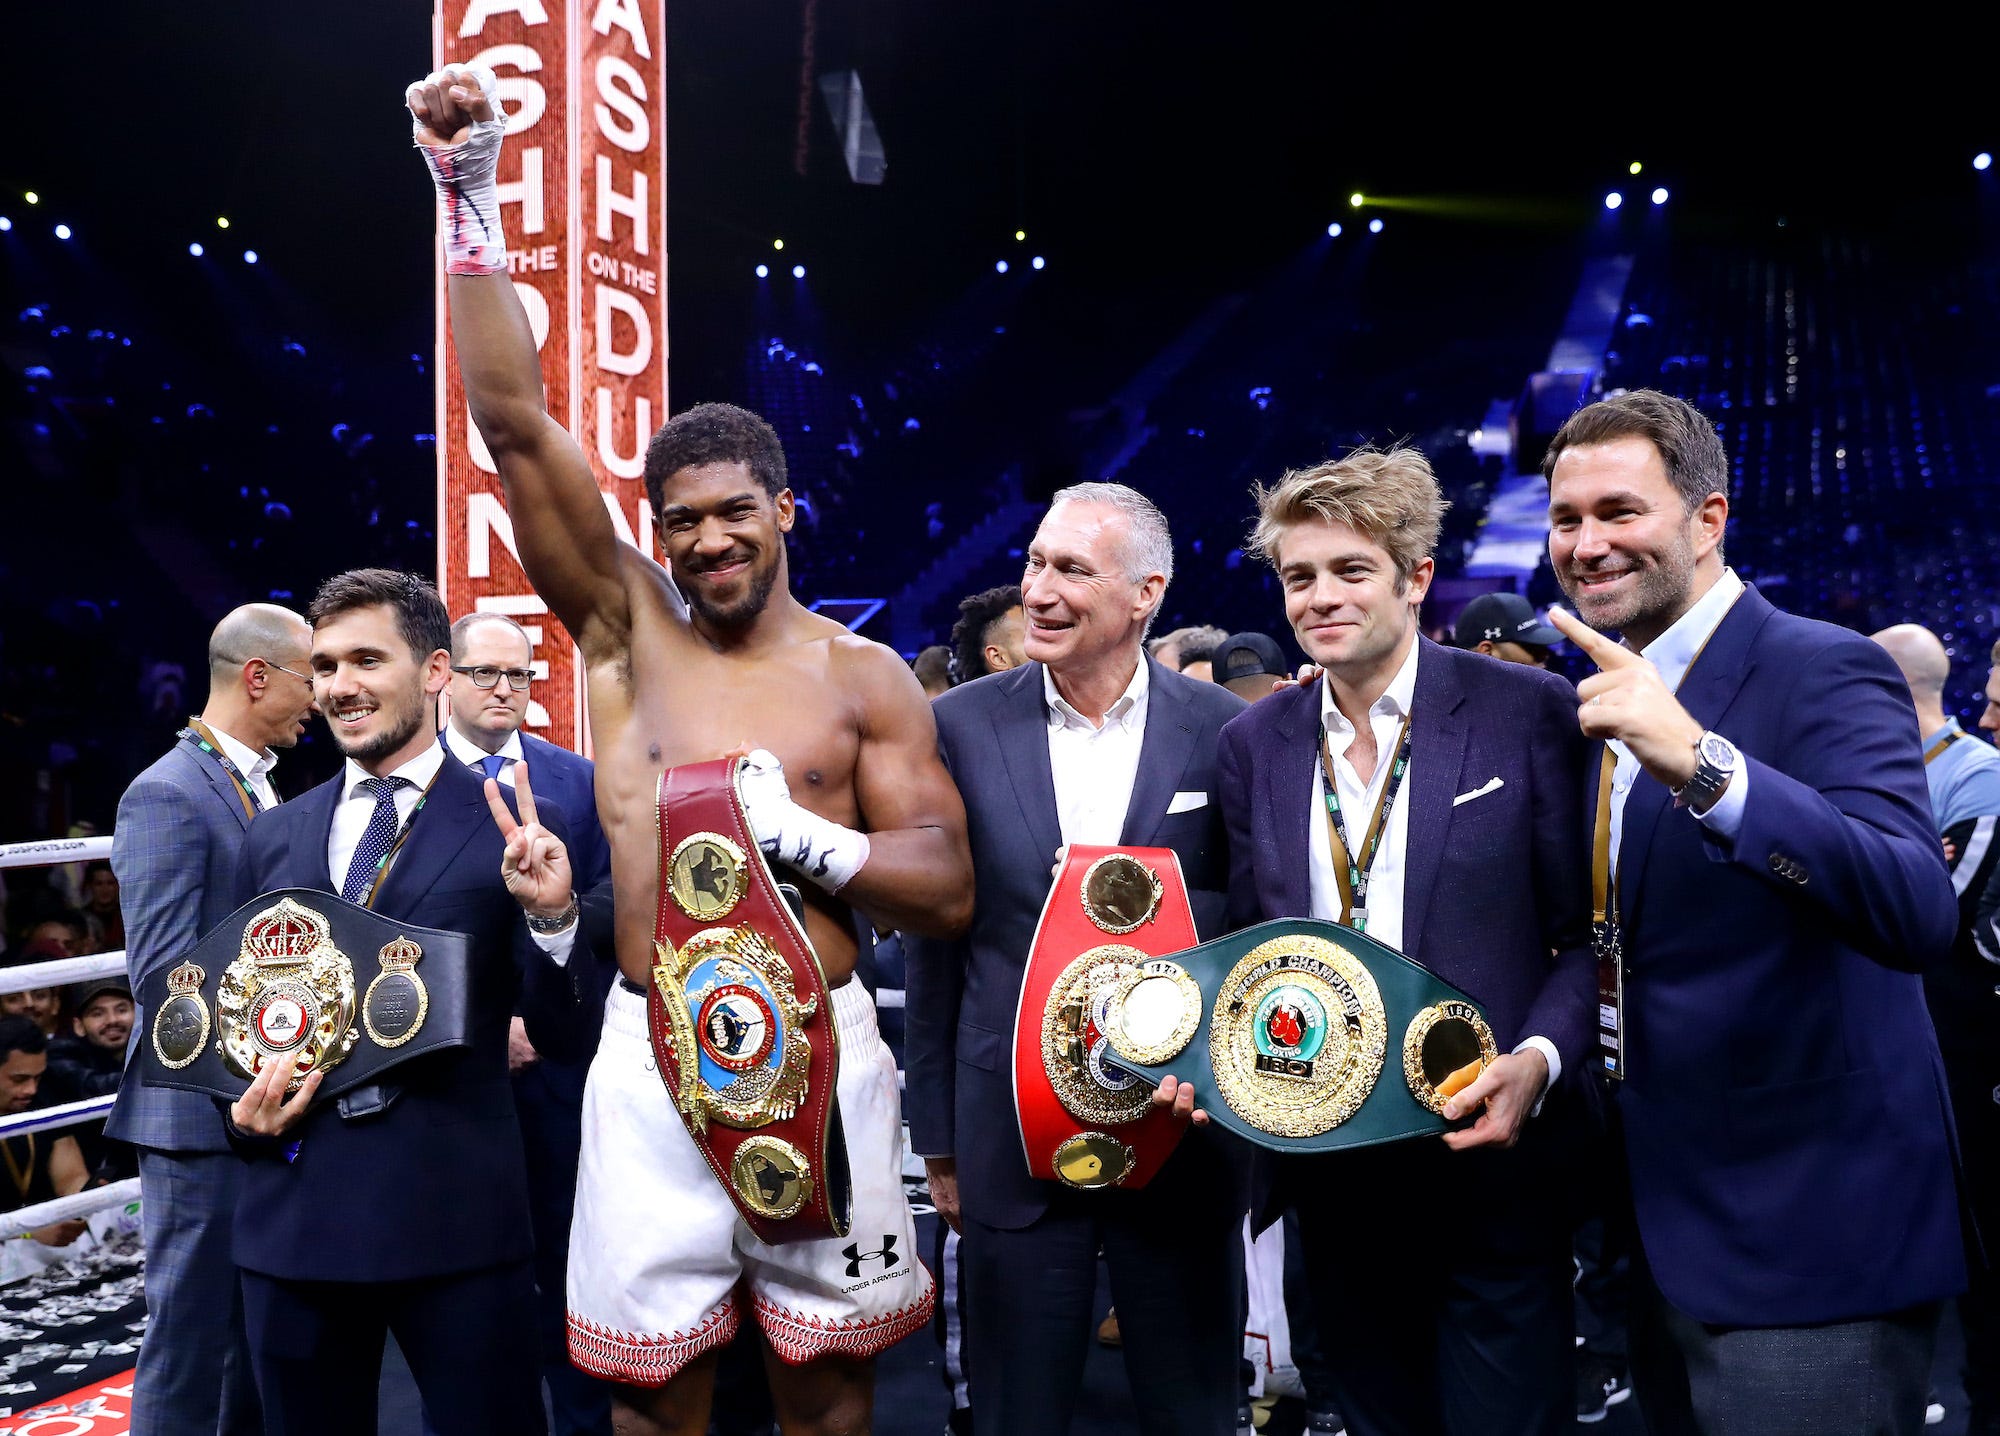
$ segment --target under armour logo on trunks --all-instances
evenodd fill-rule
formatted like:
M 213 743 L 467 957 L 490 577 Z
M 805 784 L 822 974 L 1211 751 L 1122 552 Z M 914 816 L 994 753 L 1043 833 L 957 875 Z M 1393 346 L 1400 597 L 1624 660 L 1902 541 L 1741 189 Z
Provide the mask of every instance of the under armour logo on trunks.
M 864 1264 L 879 1260 L 886 1271 L 899 1264 L 901 1259 L 894 1250 L 898 1239 L 895 1234 L 886 1234 L 881 1238 L 883 1245 L 879 1250 L 864 1252 L 860 1251 L 858 1242 L 850 1244 L 842 1249 L 842 1254 L 847 1257 L 846 1275 L 851 1278 L 860 1278 Z

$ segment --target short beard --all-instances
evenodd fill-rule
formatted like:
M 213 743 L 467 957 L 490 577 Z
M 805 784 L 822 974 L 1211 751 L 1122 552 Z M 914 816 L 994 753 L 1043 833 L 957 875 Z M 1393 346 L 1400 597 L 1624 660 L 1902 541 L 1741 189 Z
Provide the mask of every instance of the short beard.
M 1616 608 L 1601 611 L 1594 605 L 1586 609 L 1579 578 L 1571 572 L 1558 573 L 1558 582 L 1586 622 L 1597 630 L 1623 633 L 1635 624 L 1663 631 L 1687 604 L 1697 560 L 1692 537 L 1683 528 L 1672 548 L 1659 555 L 1656 563 L 1638 569 L 1633 593 Z
M 699 584 L 688 584 L 685 596 L 693 614 L 712 627 L 724 629 L 739 629 L 754 621 L 765 610 L 776 584 L 778 567 L 774 561 L 767 569 L 750 575 L 746 593 L 741 599 L 725 607 L 711 604 L 702 593 Z
M 424 717 L 424 705 L 419 701 L 413 708 L 406 722 L 394 729 L 386 731 L 372 738 L 359 740 L 353 747 L 344 741 L 336 720 L 333 729 L 336 744 L 347 758 L 365 764 L 389 756 L 411 741 L 419 733 Z

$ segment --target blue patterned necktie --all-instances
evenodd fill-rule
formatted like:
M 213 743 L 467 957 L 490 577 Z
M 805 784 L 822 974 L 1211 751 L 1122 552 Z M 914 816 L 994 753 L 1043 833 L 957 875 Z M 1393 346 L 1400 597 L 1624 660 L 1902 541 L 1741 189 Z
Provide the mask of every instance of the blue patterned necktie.
M 483 757 L 480 761 L 480 766 L 486 778 L 498 781 L 510 760 L 504 756 L 495 754 Z
M 395 797 L 397 790 L 414 786 L 409 780 L 397 777 L 363 779 L 359 785 L 373 793 L 376 803 L 366 828 L 355 850 L 342 886 L 341 897 L 347 902 L 362 903 L 366 897 L 378 866 L 394 844 L 399 826 Z

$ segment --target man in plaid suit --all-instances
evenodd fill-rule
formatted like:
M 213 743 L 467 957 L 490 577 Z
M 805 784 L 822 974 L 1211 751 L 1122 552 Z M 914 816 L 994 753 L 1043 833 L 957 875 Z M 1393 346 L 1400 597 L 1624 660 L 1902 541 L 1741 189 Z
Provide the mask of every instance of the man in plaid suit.
M 118 804 L 113 856 L 126 923 L 128 973 L 135 992 L 156 972 L 173 968 L 232 907 L 238 855 L 252 816 L 279 801 L 269 779 L 279 749 L 294 746 L 314 708 L 309 663 L 311 629 L 299 615 L 272 604 L 236 608 L 219 623 L 208 642 L 210 689 L 204 712 L 180 732 L 174 746 L 133 781 Z M 242 1171 L 214 1102 L 199 1094 L 143 1085 L 129 1061 L 106 1132 L 139 1148 L 149 1320 L 135 1382 L 133 1429 L 157 1436 L 249 1436 L 264 1430 L 245 1343 L 237 1271 L 230 1254 L 231 1225 Z M 148 1040 L 147 1014 L 141 1013 L 133 1044 Z

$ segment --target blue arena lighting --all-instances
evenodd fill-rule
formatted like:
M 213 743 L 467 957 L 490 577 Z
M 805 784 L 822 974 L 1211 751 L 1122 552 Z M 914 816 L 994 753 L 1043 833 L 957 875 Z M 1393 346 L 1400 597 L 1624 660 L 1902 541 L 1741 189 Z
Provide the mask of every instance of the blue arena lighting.
M 1669 197 L 1669 191 L 1664 187 L 1657 187 L 1652 191 L 1651 201 L 1656 207 L 1665 204 Z
M 243 260 L 246 264 L 255 265 L 259 260 L 259 254 L 254 250 L 246 250 L 243 254 Z
M 3 215 L 0 215 L 0 233 L 10 232 L 13 226 L 11 219 Z
M 997 274 L 1004 275 L 1009 272 L 1009 265 L 1008 261 L 1001 259 L 996 262 L 995 271 Z
M 1604 205 L 1607 210 L 1616 210 L 1623 204 L 1623 198 L 1621 193 L 1615 191 L 1605 194 Z
M 54 228 L 55 237 L 66 242 L 72 237 L 72 230 L 68 225 L 59 223 Z
M 792 270 L 792 274 L 795 279 L 803 280 L 806 276 L 806 267 L 802 264 L 796 264 Z
M 767 265 L 760 263 L 755 268 L 755 274 L 757 278 L 762 279 L 767 278 L 769 273 L 769 269 Z
M 1983 171 L 1987 170 L 1992 165 L 1992 155 L 1987 152 L 1982 152 L 1973 159 L 1973 165 L 1976 170 Z
M 1370 220 L 1368 228 L 1371 234 L 1380 234 L 1384 228 L 1384 223 L 1382 219 L 1378 217 Z
M 188 253 L 193 257 L 199 258 L 203 256 L 205 252 L 203 245 L 198 242 L 191 242 L 188 247 Z
M 1343 227 L 1337 222 L 1329 224 L 1327 231 L 1328 238 L 1339 238 L 1343 232 Z
M 1031 264 L 1032 268 L 1037 271 L 1042 271 L 1045 267 L 1045 259 L 1038 255 L 1033 257 Z

